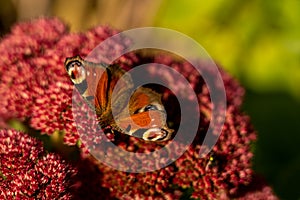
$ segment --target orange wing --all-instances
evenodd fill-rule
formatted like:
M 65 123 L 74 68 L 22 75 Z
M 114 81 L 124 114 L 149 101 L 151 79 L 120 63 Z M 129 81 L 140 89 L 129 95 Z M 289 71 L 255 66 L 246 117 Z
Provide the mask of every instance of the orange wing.
M 173 130 L 168 128 L 166 121 L 166 112 L 163 105 L 161 101 L 161 95 L 150 89 L 143 87 L 139 87 L 133 94 L 130 100 L 129 107 L 129 112 L 130 116 L 123 115 L 117 120 L 117 124 L 126 134 L 142 138 L 149 141 L 166 141 L 172 136 Z
M 173 132 L 173 130 L 168 128 L 168 127 L 165 120 L 167 115 L 163 112 L 158 110 L 151 110 L 149 111 L 143 112 L 135 114 L 127 118 L 120 119 L 117 124 L 125 133 L 126 134 L 141 138 L 148 141 L 164 141 L 168 140 Z

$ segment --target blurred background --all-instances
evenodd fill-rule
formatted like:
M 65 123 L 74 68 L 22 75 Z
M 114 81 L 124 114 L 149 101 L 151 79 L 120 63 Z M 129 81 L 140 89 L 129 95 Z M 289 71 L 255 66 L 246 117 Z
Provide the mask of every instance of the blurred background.
M 197 40 L 217 62 L 221 64 L 231 75 L 238 79 L 247 90 L 243 110 L 250 115 L 253 123 L 258 133 L 258 141 L 254 147 L 255 154 L 254 167 L 257 172 L 263 174 L 278 196 L 282 199 L 300 199 L 299 181 L 300 177 L 300 130 L 300 0 L 287 0 L 283 1 L 275 0 L 231 1 L 219 0 L 207 1 L 191 0 L 187 1 L 173 0 L 126 0 L 87 0 L 6 0 L 0 2 L 0 33 L 2 38 L 9 31 L 12 24 L 18 21 L 28 20 L 40 16 L 58 16 L 70 25 L 71 31 L 83 31 L 99 24 L 108 25 L 121 30 L 146 26 L 158 26 L 177 30 Z

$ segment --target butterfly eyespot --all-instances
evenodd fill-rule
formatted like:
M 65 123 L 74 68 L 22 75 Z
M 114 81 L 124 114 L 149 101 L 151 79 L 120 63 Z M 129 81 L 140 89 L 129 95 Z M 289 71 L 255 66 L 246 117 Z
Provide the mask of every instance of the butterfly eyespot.
M 168 132 L 166 130 L 158 128 L 151 128 L 144 132 L 143 136 L 142 138 L 147 141 L 162 141 L 168 136 Z
M 82 63 L 75 61 L 71 63 L 71 66 L 74 67 L 75 65 L 80 66 L 82 65 L 80 64 Z
M 154 105 L 147 105 L 144 109 L 144 111 L 154 110 L 158 110 L 158 108 Z
M 66 65 L 67 71 L 71 70 L 71 68 L 75 68 L 77 66 L 78 67 L 82 67 L 82 63 L 78 61 L 70 61 L 72 62 L 68 63 L 67 67 Z
M 159 110 L 157 106 L 155 105 L 149 104 L 151 105 L 148 105 L 142 108 L 136 110 L 134 113 L 135 114 L 143 112 L 145 112 L 153 110 Z
M 67 66 L 67 71 L 71 79 L 74 84 L 79 84 L 83 82 L 86 78 L 86 71 L 81 62 L 77 61 L 71 61 Z

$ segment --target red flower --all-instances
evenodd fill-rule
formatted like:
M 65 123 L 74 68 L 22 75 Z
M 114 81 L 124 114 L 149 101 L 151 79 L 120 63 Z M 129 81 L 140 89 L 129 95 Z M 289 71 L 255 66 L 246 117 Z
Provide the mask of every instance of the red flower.
M 10 130 L 0 130 L 0 195 L 1 199 L 70 199 L 71 197 L 70 189 L 71 183 L 71 178 L 75 173 L 74 169 L 57 155 L 51 153 L 47 154 L 43 148 L 42 143 L 21 132 Z

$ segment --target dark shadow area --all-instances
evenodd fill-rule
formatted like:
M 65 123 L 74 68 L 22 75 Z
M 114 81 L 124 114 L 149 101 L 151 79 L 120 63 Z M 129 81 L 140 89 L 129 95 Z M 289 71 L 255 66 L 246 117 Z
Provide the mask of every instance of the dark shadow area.
M 7 0 L 5 1 L 1 1 L 0 6 L 0 36 L 2 36 L 8 32 L 9 32 L 12 25 L 12 24 L 16 22 L 17 16 L 16 10 L 14 6 L 11 1 L 7 1 Z
M 298 180 L 300 179 L 300 153 L 299 149 L 300 141 L 300 127 L 299 122 L 300 106 L 300 102 L 287 95 L 281 94 L 258 94 L 247 91 L 243 109 L 248 114 L 250 115 L 253 124 L 258 133 L 258 140 L 254 148 L 254 169 L 259 173 L 264 175 L 270 185 L 274 187 L 274 191 L 283 199 L 298 199 L 300 196 L 299 184 Z

